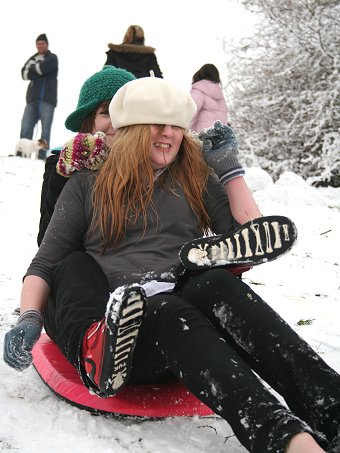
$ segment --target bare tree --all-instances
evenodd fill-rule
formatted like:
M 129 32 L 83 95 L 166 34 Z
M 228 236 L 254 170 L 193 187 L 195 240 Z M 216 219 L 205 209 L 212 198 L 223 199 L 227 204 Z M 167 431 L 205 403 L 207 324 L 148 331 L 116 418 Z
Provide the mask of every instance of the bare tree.
M 292 170 L 311 182 L 322 179 L 332 181 L 334 185 L 340 185 L 340 146 L 340 0 L 240 0 L 245 7 L 256 14 L 259 19 L 253 35 L 231 46 L 224 40 L 224 50 L 228 54 L 227 65 L 229 80 L 225 89 L 230 105 L 232 124 L 237 131 L 241 146 L 245 154 L 245 164 L 259 164 L 276 179 L 283 171 Z

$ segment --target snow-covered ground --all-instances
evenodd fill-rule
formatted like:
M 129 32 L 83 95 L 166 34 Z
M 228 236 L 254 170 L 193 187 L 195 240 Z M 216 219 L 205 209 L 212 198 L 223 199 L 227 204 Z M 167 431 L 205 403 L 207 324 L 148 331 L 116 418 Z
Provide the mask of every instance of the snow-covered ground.
M 282 315 L 291 326 L 315 348 L 325 361 L 340 372 L 340 269 L 339 265 L 340 235 L 340 189 L 328 188 L 315 189 L 307 185 L 298 175 L 286 173 L 274 185 L 267 174 L 256 168 L 247 170 L 247 178 L 263 214 L 279 214 L 288 216 L 295 221 L 299 234 L 297 244 L 287 255 L 273 262 L 261 265 L 244 274 L 244 280 Z M 22 372 L 16 372 L 0 361 L 0 452 L 41 453 L 110 453 L 133 452 L 154 453 L 196 453 L 200 452 L 229 453 L 240 453 L 245 452 L 225 422 L 217 417 L 201 418 L 176 418 L 154 421 L 118 420 L 95 416 L 75 408 L 56 398 L 42 382 L 32 367 Z M 40 191 L 44 166 L 44 162 L 12 157 L 0 157 L 0 232 L 1 236 L 0 261 L 0 354 L 2 359 L 4 333 L 17 321 L 13 311 L 19 303 L 22 276 L 35 253 L 39 218 Z

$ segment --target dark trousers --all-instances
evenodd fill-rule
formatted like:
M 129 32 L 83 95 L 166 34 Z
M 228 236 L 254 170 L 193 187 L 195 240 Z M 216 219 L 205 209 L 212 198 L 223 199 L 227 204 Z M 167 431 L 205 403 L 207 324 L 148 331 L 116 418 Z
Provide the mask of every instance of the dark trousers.
M 213 269 L 189 278 L 176 294 L 160 294 L 150 297 L 147 304 L 146 317 L 141 328 L 134 355 L 132 382 L 147 382 L 165 375 L 169 369 L 179 378 L 190 391 L 229 423 L 240 442 L 251 452 L 283 452 L 290 438 L 298 432 L 310 432 L 322 446 L 326 446 L 324 436 L 330 441 L 335 436 L 340 419 L 340 376 L 323 361 L 293 329 L 240 279 L 221 269 Z M 46 330 L 55 340 L 68 359 L 79 369 L 80 346 L 85 330 L 95 321 L 103 318 L 109 292 L 106 279 L 93 259 L 80 251 L 69 256 L 57 269 L 54 281 L 56 289 L 46 311 Z M 289 408 L 283 405 L 262 383 L 262 378 L 284 398 Z

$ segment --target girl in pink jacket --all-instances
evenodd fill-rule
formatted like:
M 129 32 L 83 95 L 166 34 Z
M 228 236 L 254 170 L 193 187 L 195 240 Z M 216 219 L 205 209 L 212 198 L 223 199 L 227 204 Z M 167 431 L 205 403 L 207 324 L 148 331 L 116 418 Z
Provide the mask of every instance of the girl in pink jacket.
M 227 108 L 223 93 L 218 69 L 212 64 L 205 64 L 194 74 L 190 93 L 197 106 L 197 111 L 190 124 L 190 131 L 195 132 L 199 132 L 204 129 L 212 126 L 216 120 L 220 120 L 224 124 L 228 124 L 227 113 Z

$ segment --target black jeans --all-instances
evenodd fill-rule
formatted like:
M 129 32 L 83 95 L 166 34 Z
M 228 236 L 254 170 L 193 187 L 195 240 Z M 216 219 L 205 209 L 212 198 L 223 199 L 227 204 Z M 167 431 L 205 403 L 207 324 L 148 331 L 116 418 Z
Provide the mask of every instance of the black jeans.
M 239 440 L 250 452 L 283 452 L 290 438 L 298 432 L 310 432 L 322 446 L 326 447 L 325 437 L 330 441 L 336 434 L 340 419 L 340 376 L 325 363 L 289 325 L 240 279 L 230 274 L 225 269 L 213 269 L 188 278 L 176 294 L 160 294 L 150 297 L 147 304 L 146 317 L 141 328 L 135 351 L 131 381 L 138 382 L 157 380 L 171 370 L 192 393 L 228 422 Z M 80 251 L 71 255 L 58 267 L 55 277 L 55 290 L 46 310 L 46 330 L 55 340 L 68 359 L 79 369 L 80 346 L 86 329 L 95 321 L 103 318 L 109 293 L 106 279 L 93 259 Z M 283 405 L 263 383 L 262 378 L 284 398 L 289 408 Z

